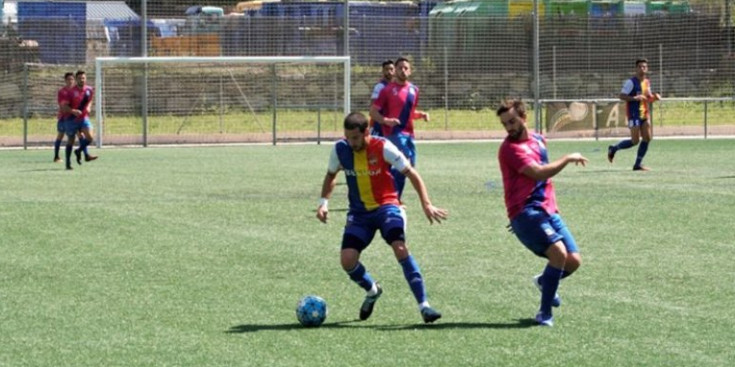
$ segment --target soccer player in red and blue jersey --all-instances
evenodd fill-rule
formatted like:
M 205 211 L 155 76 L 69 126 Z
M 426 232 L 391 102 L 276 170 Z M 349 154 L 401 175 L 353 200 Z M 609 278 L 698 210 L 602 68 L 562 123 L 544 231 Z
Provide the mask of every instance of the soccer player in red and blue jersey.
M 626 107 L 627 123 L 631 133 L 631 138 L 622 140 L 617 144 L 608 146 L 608 160 L 612 163 L 615 155 L 618 150 L 630 148 L 640 143 L 634 165 L 632 170 L 639 171 L 648 171 L 649 169 L 642 165 L 642 161 L 646 154 L 649 144 L 653 137 L 652 126 L 650 122 L 650 104 L 660 99 L 660 94 L 652 92 L 650 81 L 647 77 L 648 71 L 648 60 L 639 58 L 636 62 L 636 75 L 626 80 L 619 95 L 620 100 L 626 101 Z
M 382 79 L 376 83 L 373 87 L 371 95 L 371 103 L 370 105 L 374 104 L 382 90 L 386 86 L 392 81 L 395 74 L 395 66 L 392 60 L 387 60 L 382 63 Z M 370 119 L 370 134 L 376 136 L 382 136 L 382 129 L 381 125 L 377 123 L 372 119 Z
M 75 116 L 74 120 L 81 132 L 80 143 L 80 147 L 74 151 L 76 158 L 78 164 L 82 165 L 81 154 L 83 152 L 85 157 L 85 161 L 91 161 L 99 158 L 89 154 L 88 147 L 93 141 L 92 127 L 90 119 L 90 114 L 91 106 L 94 95 L 94 90 L 86 84 L 86 74 L 82 69 L 75 73 L 77 85 L 73 90 L 70 104 L 72 108 L 71 113 Z
M 381 125 L 382 135 L 388 138 L 409 160 L 412 166 L 416 166 L 416 150 L 414 142 L 414 119 L 421 118 L 428 122 L 429 118 L 428 113 L 416 110 L 419 99 L 419 89 L 408 80 L 412 72 L 411 65 L 407 59 L 401 57 L 396 60 L 395 65 L 396 70 L 393 82 L 384 87 L 370 109 L 370 117 Z M 400 199 L 405 185 L 405 176 L 394 170 L 397 191 Z
M 362 113 L 352 112 L 344 120 L 345 138 L 338 141 L 331 152 L 327 172 L 322 185 L 321 197 L 316 216 L 321 222 L 326 223 L 328 218 L 328 201 L 335 187 L 337 174 L 340 170 L 344 171 L 348 190 L 349 208 L 341 246 L 341 265 L 351 279 L 367 292 L 359 313 L 360 320 L 367 320 L 372 313 L 375 303 L 382 293 L 382 287 L 377 283 L 359 260 L 361 252 L 368 247 L 378 230 L 386 243 L 390 245 L 417 302 L 424 322 L 429 324 L 440 318 L 441 314 L 429 305 L 420 268 L 407 248 L 405 236 L 406 218 L 400 204 L 391 171 L 391 167 L 408 177 L 418 194 L 423 210 L 430 223 L 439 222 L 447 218 L 448 212 L 431 204 L 425 184 L 420 175 L 410 164 L 404 155 L 387 139 L 369 135 L 368 120 Z
M 545 139 L 540 135 L 527 130 L 525 104 L 521 101 L 513 100 L 504 102 L 496 111 L 507 133 L 498 153 L 499 164 L 503 180 L 505 202 L 510 223 L 510 227 L 522 244 L 539 257 L 547 258 L 548 262 L 542 274 L 534 278 L 534 282 L 541 291 L 540 309 L 535 319 L 540 325 L 553 326 L 552 306 L 559 306 L 562 302 L 557 293 L 560 280 L 572 274 L 581 265 L 581 258 L 574 238 L 566 226 L 558 212 L 554 187 L 550 179 L 560 172 L 570 163 L 585 165 L 589 161 L 579 153 L 568 154 L 550 163 Z
M 57 101 L 59 108 L 57 115 L 57 135 L 54 144 L 54 162 L 60 162 L 61 160 L 59 156 L 60 147 L 65 133 L 65 122 L 72 116 L 69 112 L 70 110 L 69 106 L 71 97 L 71 92 L 75 85 L 75 78 L 73 73 L 69 72 L 64 74 L 65 86 L 59 89 L 57 93 Z

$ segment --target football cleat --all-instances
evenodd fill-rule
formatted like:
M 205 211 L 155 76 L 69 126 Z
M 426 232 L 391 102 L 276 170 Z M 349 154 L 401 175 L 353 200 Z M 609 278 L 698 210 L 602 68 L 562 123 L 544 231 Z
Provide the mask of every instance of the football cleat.
M 612 163 L 613 163 L 614 158 L 616 151 L 614 146 L 613 145 L 609 145 L 611 146 L 608 146 L 607 157 L 609 162 Z
M 79 149 L 76 149 L 72 152 L 75 154 L 77 163 L 80 165 L 82 164 L 81 153 Z
M 425 323 L 431 323 L 437 320 L 442 317 L 442 314 L 434 309 L 430 307 L 424 307 L 421 311 L 421 315 Z
M 366 296 L 360 309 L 359 316 L 360 320 L 367 320 L 371 315 L 373 311 L 376 302 L 383 292 L 382 288 L 379 283 L 376 282 L 377 292 L 374 296 Z
M 535 321 L 541 326 L 545 326 L 552 327 L 553 325 L 553 316 L 550 314 L 545 314 L 541 312 L 538 312 L 535 317 Z

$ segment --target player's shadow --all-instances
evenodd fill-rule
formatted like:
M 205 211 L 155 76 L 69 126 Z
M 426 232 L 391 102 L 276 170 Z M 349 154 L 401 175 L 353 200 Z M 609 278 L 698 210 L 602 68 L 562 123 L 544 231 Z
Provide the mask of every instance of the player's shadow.
M 298 323 L 281 324 L 243 324 L 231 327 L 226 333 L 248 333 L 262 331 L 284 331 L 298 329 L 306 330 L 311 329 L 317 329 L 313 327 L 305 327 Z M 334 322 L 330 322 L 322 324 L 317 328 L 333 328 L 356 327 L 362 327 L 360 326 L 346 326 L 349 324 L 359 322 L 361 320 L 355 319 L 356 320 Z
M 489 323 L 483 322 L 438 322 L 434 324 L 423 324 L 401 325 L 386 325 L 375 327 L 380 330 L 395 331 L 405 330 L 428 329 L 518 329 L 538 326 L 534 319 L 528 318 L 518 319 L 513 322 L 500 323 L 498 322 Z
M 348 208 L 333 208 L 328 210 L 331 212 L 347 212 L 348 210 Z M 315 213 L 318 211 L 315 209 L 311 211 Z
M 61 169 L 57 168 L 43 168 L 33 169 L 21 170 L 18 172 L 44 172 L 57 171 L 62 172 L 64 171 L 63 166 Z
M 427 330 L 452 329 L 516 329 L 533 327 L 538 324 L 531 318 L 518 319 L 514 322 L 500 323 L 468 322 L 457 322 L 426 324 L 388 325 L 360 324 L 360 320 L 354 320 L 324 323 L 317 328 L 367 328 L 384 331 L 395 331 L 425 329 Z M 285 331 L 297 329 L 305 330 L 316 329 L 302 326 L 298 323 L 290 323 L 286 324 L 243 324 L 231 327 L 226 333 L 238 334 L 239 333 L 249 333 L 261 331 Z

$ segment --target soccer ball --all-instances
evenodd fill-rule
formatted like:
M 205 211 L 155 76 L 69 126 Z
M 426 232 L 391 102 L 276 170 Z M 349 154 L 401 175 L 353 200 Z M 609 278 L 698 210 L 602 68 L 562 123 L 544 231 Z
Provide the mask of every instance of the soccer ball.
M 318 296 L 313 295 L 309 295 L 300 299 L 296 308 L 296 315 L 299 322 L 303 325 L 309 327 L 315 327 L 321 325 L 325 320 L 327 316 L 327 305 L 324 299 Z

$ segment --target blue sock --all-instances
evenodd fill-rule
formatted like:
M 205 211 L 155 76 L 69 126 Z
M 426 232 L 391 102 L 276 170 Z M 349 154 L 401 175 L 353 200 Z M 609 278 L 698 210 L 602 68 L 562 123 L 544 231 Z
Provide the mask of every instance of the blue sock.
M 82 139 L 80 139 L 80 147 L 79 149 L 83 152 L 85 156 L 88 156 L 88 150 L 87 148 L 89 144 L 89 140 L 84 138 Z
M 641 141 L 640 145 L 639 146 L 637 156 L 634 167 L 640 167 L 643 159 L 646 155 L 649 143 L 649 142 L 645 141 Z
M 615 150 L 626 149 L 630 148 L 635 145 L 633 144 L 631 139 L 623 139 L 625 140 L 621 140 L 616 146 L 615 144 Z
M 71 155 L 73 147 L 72 145 L 67 144 L 65 147 L 65 151 L 66 165 L 69 166 L 71 165 Z
M 554 297 L 558 289 L 560 280 L 563 274 L 563 270 L 555 268 L 549 265 L 547 265 L 543 272 L 541 281 L 543 285 L 542 290 L 540 311 L 547 315 L 551 315 L 552 303 Z
M 427 301 L 424 283 L 420 269 L 413 257 L 410 254 L 406 259 L 399 261 L 399 262 L 403 269 L 404 275 L 417 302 L 420 304 Z
M 54 141 L 54 158 L 59 157 L 60 145 L 61 147 L 62 140 L 58 139 Z
M 374 282 L 373 278 L 370 275 L 362 264 L 358 262 L 354 269 L 347 271 L 347 273 L 351 279 L 361 287 L 367 291 L 370 291 Z

